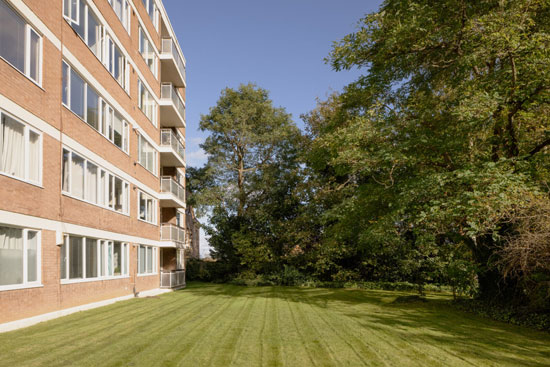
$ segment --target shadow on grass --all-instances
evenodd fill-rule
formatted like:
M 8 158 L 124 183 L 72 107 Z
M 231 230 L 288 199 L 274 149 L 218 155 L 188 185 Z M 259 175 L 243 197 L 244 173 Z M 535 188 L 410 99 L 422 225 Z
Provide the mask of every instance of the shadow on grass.
M 198 296 L 229 297 L 276 298 L 291 302 L 306 304 L 321 308 L 328 308 L 344 317 L 353 319 L 358 327 L 388 336 L 388 339 L 395 338 L 430 349 L 443 350 L 459 358 L 481 360 L 497 365 L 538 366 L 550 365 L 550 335 L 546 333 L 506 324 L 455 310 L 450 302 L 450 296 L 439 294 L 429 294 L 427 298 L 420 300 L 411 293 L 395 291 L 315 288 L 279 287 L 250 287 L 201 283 L 191 283 L 183 292 L 193 293 Z

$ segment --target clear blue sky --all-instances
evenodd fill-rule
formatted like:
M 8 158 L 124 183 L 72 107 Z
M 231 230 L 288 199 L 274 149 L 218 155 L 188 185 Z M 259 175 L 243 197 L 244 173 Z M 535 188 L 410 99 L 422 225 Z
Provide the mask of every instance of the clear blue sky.
M 180 0 L 163 0 L 187 62 L 186 112 L 187 116 L 186 144 L 187 162 L 189 166 L 201 166 L 205 163 L 204 155 L 198 146 L 206 136 L 198 130 L 200 115 L 208 113 L 209 108 L 215 105 L 223 88 L 228 87 L 236 88 L 239 84 L 252 82 L 270 91 L 270 96 L 276 106 L 285 107 L 299 127 L 303 126 L 299 116 L 315 107 L 316 97 L 324 99 L 331 90 L 340 90 L 359 75 L 357 71 L 335 72 L 323 60 L 329 53 L 333 42 L 354 31 L 358 20 L 365 14 L 374 11 L 379 7 L 381 0 L 217 0 L 188 1 Z

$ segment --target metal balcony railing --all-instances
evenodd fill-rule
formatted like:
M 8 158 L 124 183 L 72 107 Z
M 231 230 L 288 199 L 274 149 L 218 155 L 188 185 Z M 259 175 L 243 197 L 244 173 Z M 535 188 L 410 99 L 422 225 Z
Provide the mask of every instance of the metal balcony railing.
M 161 146 L 166 147 L 164 146 L 171 147 L 185 162 L 185 150 L 184 146 L 171 129 L 161 129 Z
M 172 224 L 161 224 L 161 241 L 170 241 L 179 242 L 182 246 L 185 242 L 185 232 L 183 228 L 176 226 Z
M 161 83 L 161 99 L 167 99 L 171 100 L 175 107 L 178 112 L 184 121 L 186 117 L 185 114 L 185 107 L 183 102 L 179 94 L 174 87 L 172 83 Z
M 180 55 L 175 44 L 171 38 L 162 38 L 161 53 L 166 54 L 172 56 L 181 75 L 185 82 L 186 78 L 186 71 L 185 64 Z
M 169 272 L 161 272 L 161 288 L 178 288 L 183 286 L 186 284 L 185 279 L 185 270 L 177 270 Z
M 161 193 L 170 193 L 175 196 L 182 201 L 185 202 L 185 190 L 183 186 L 178 183 L 173 179 L 169 176 L 165 176 L 161 177 Z

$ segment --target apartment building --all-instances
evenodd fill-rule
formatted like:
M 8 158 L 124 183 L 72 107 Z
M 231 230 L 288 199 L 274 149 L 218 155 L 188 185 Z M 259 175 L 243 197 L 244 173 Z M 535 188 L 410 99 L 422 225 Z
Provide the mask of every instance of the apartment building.
M 161 287 L 176 288 L 185 285 L 185 151 L 185 115 L 186 63 L 162 0 L 0 0 L 0 323 L 132 294 Z

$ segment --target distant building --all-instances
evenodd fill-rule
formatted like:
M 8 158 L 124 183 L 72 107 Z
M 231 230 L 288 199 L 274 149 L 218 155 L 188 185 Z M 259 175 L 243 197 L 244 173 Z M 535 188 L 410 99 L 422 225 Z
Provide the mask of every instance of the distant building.
M 185 285 L 185 226 L 177 218 L 185 213 L 185 117 L 186 63 L 162 0 L 0 0 L 0 323 L 162 287 L 175 288 Z

